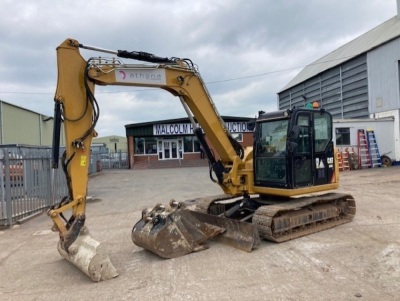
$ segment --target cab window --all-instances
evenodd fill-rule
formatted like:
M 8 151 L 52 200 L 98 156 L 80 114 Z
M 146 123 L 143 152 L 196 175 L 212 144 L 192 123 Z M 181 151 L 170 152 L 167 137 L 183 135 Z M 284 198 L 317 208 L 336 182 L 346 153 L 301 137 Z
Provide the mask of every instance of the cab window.
M 309 127 L 310 119 L 308 114 L 306 115 L 299 115 L 297 119 L 297 124 L 299 127 L 299 134 L 296 140 L 297 146 L 297 152 L 300 153 L 309 153 L 311 152 L 310 145 L 310 136 Z
M 314 121 L 315 135 L 314 133 L 315 141 L 315 152 L 324 152 L 329 143 L 332 139 L 332 128 L 331 115 L 325 112 L 321 113 L 315 113 L 314 116 Z

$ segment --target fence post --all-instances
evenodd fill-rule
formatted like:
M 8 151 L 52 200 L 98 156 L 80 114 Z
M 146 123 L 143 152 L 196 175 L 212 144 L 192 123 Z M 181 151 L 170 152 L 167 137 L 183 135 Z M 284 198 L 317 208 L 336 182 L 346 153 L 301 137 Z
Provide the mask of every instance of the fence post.
M 8 149 L 4 149 L 4 161 L 5 169 L 4 167 L 5 186 L 6 206 L 7 226 L 11 226 L 12 224 L 12 209 L 11 188 L 10 169 L 10 165 L 9 154 Z
M 4 172 L 4 155 L 3 155 L 0 161 L 0 175 L 2 175 L 1 179 L 0 180 L 1 188 L 0 186 L 1 191 L 0 196 L 1 194 L 1 201 L 0 199 L 1 205 L 1 220 L 2 220 L 6 219 L 7 215 L 6 215 L 5 192 L 5 184 L 4 179 L 5 181 Z M 3 225 L 2 223 L 1 225 Z

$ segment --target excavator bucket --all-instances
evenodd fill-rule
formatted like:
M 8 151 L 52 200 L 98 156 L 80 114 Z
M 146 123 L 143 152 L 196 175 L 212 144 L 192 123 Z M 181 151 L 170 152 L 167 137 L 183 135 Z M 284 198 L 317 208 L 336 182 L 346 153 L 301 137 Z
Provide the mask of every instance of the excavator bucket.
M 221 217 L 211 215 L 192 211 L 185 209 L 182 203 L 171 202 L 169 207 L 158 205 L 152 210 L 144 210 L 142 214 L 142 219 L 134 225 L 132 232 L 132 240 L 135 244 L 164 258 L 173 258 L 177 257 L 208 248 L 205 241 L 213 237 L 218 241 L 248 252 L 260 245 L 260 240 L 257 228 L 254 225 Z
M 142 219 L 134 225 L 131 236 L 132 240 L 135 244 L 164 258 L 174 258 L 194 252 L 203 250 L 209 248 L 204 242 L 208 239 L 224 232 L 223 228 L 200 222 L 193 216 L 189 210 L 180 207 L 180 204 L 171 201 L 170 206 L 157 205 L 153 210 L 144 210 L 142 214 Z
M 118 274 L 115 268 L 111 262 L 106 251 L 102 245 L 91 237 L 87 228 L 83 227 L 80 232 L 79 236 L 77 238 L 68 249 L 67 253 L 63 248 L 61 241 L 58 244 L 58 250 L 61 256 L 70 262 L 94 281 L 98 282 L 104 280 L 108 280 L 117 276 Z
M 258 248 L 261 244 L 257 226 L 253 224 L 214 215 L 208 214 L 203 213 L 195 211 L 191 211 L 192 215 L 201 222 L 224 228 L 226 230 L 223 235 L 218 236 L 214 238 L 214 240 L 244 251 L 251 252 L 253 249 Z

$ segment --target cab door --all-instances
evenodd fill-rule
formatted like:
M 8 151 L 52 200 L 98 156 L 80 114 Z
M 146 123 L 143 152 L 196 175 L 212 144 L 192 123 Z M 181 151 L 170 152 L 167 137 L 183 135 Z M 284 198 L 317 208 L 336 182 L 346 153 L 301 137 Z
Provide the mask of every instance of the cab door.
M 293 188 L 300 187 L 309 186 L 313 185 L 313 174 L 312 170 L 313 158 L 313 142 L 312 119 L 312 112 L 302 111 L 297 114 L 296 113 L 294 127 L 296 127 L 296 136 L 293 141 L 296 145 L 296 150 L 292 153 L 290 162 L 291 160 L 292 180 Z
M 334 145 L 332 139 L 332 118 L 330 114 L 326 112 L 315 112 L 313 120 L 314 126 L 314 160 L 315 164 L 314 181 L 314 185 L 322 185 L 330 183 L 332 181 L 334 173 Z

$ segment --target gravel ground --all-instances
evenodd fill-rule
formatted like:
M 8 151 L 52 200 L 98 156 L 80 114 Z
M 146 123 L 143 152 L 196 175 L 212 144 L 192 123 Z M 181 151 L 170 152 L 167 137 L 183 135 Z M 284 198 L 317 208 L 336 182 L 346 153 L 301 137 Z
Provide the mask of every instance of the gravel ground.
M 173 259 L 162 259 L 134 245 L 131 240 L 130 233 L 133 226 L 139 219 L 143 208 L 152 207 L 158 202 L 166 203 L 172 198 L 180 201 L 199 196 L 220 194 L 221 190 L 209 181 L 207 167 L 147 170 L 136 171 L 122 170 L 105 171 L 89 179 L 89 195 L 94 198 L 87 205 L 87 225 L 95 239 L 102 242 L 108 251 L 111 259 L 120 274 L 117 278 L 96 284 L 59 255 L 57 249 L 58 235 L 49 230 L 52 224 L 50 218 L 43 214 L 21 225 L 0 231 L 0 300 L 260 300 L 399 300 L 400 292 L 400 167 L 394 167 L 342 172 L 340 191 L 352 194 L 357 201 L 357 213 L 353 222 L 319 233 L 280 244 L 263 241 L 260 248 L 250 253 L 243 252 L 215 242 L 210 242 L 208 250 Z

